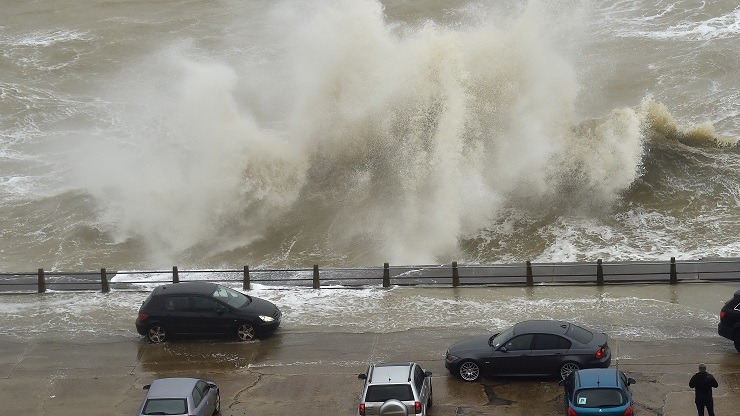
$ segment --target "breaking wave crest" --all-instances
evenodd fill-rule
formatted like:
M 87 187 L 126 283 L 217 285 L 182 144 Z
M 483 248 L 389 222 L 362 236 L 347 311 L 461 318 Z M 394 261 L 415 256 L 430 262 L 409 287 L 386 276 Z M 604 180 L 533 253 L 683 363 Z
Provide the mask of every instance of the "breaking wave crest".
M 114 136 L 91 135 L 86 147 L 97 162 L 86 165 L 79 173 L 79 184 L 98 198 L 100 225 L 119 242 L 138 238 L 150 248 L 153 263 L 167 265 L 174 261 L 211 264 L 235 258 L 250 258 L 253 264 L 288 266 L 317 259 L 326 264 L 430 263 L 459 253 L 459 240 L 477 235 L 499 213 L 514 208 L 539 212 L 608 209 L 641 175 L 646 139 L 664 138 L 690 145 L 733 142 L 715 135 L 710 125 L 689 129 L 681 128 L 662 104 L 646 99 L 638 109 L 620 108 L 601 120 L 576 121 L 579 80 L 567 52 L 556 46 L 558 15 L 540 2 L 531 2 L 512 20 L 493 15 L 475 25 L 462 28 L 429 22 L 406 26 L 387 21 L 377 1 L 283 2 L 271 10 L 261 43 L 276 46 L 268 53 L 253 51 L 248 63 L 204 58 L 189 45 L 175 45 L 121 75 L 132 80 L 130 87 L 110 92 L 123 115 Z M 96 175 L 102 168 L 110 174 Z M 576 30 L 566 25 L 560 31 Z

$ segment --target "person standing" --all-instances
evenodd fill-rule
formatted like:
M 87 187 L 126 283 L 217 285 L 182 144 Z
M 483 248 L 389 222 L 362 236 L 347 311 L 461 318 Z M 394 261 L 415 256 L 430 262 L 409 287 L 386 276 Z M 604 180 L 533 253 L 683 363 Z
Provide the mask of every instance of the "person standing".
M 712 388 L 718 388 L 718 383 L 714 377 L 714 376 L 706 371 L 706 365 L 703 363 L 699 365 L 699 371 L 690 378 L 689 387 L 695 389 L 695 402 L 699 416 L 704 416 L 704 409 L 706 406 L 709 416 L 715 416 L 713 405 Z

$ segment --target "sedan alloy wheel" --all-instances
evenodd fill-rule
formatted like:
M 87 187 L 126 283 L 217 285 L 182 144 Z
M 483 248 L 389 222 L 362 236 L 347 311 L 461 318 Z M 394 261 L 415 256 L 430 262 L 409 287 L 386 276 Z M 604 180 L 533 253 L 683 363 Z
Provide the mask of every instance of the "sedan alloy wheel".
M 563 364 L 562 364 L 560 368 L 560 375 L 562 379 L 564 379 L 574 371 L 576 371 L 580 369 L 579 365 L 575 363 L 571 362 L 567 362 Z
M 465 361 L 460 365 L 459 370 L 460 375 L 463 380 L 471 382 L 477 380 L 480 376 L 480 368 L 478 364 L 472 361 Z

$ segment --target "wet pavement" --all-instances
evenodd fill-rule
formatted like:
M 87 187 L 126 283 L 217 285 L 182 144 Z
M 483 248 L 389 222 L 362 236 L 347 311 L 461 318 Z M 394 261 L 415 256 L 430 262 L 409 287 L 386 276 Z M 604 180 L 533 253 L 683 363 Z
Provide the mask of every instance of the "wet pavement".
M 189 376 L 212 378 L 221 388 L 223 415 L 264 415 L 299 414 L 308 416 L 355 415 L 361 381 L 356 378 L 370 362 L 415 360 L 433 373 L 434 401 L 430 416 L 478 415 L 563 415 L 562 389 L 554 379 L 486 379 L 481 382 L 467 383 L 451 376 L 444 368 L 443 356 L 447 346 L 458 340 L 480 332 L 469 330 L 432 328 L 385 333 L 368 333 L 279 331 L 265 340 L 243 343 L 226 340 L 177 340 L 161 345 L 151 345 L 136 337 L 105 338 L 98 342 L 30 339 L 22 340 L 0 335 L 0 399 L 3 415 L 135 415 L 145 394 L 143 386 L 160 377 Z M 633 387 L 637 415 L 694 415 L 693 393 L 687 381 L 703 361 L 721 384 L 714 392 L 716 415 L 737 415 L 740 401 L 740 356 L 729 341 L 718 337 L 692 338 L 634 341 L 612 338 L 610 345 L 621 369 L 638 381 Z

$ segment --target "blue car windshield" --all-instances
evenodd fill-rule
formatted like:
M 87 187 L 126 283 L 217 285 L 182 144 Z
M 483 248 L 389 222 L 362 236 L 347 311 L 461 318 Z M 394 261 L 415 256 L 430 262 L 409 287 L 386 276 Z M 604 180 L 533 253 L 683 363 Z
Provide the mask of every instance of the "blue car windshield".
M 179 398 L 177 399 L 151 399 L 147 400 L 142 412 L 145 415 L 182 415 L 187 413 L 187 404 L 186 399 Z
M 213 293 L 212 296 L 217 299 L 222 301 L 235 308 L 239 308 L 248 304 L 251 300 L 249 297 L 239 292 L 229 288 L 221 286 L 218 286 Z
M 573 404 L 579 407 L 596 408 L 623 406 L 626 402 L 626 398 L 624 394 L 621 390 L 613 388 L 591 388 L 587 389 L 583 389 L 576 392 Z
M 489 341 L 489 345 L 494 348 L 498 348 L 506 342 L 512 337 L 513 333 L 513 327 L 512 327 L 496 335 Z

